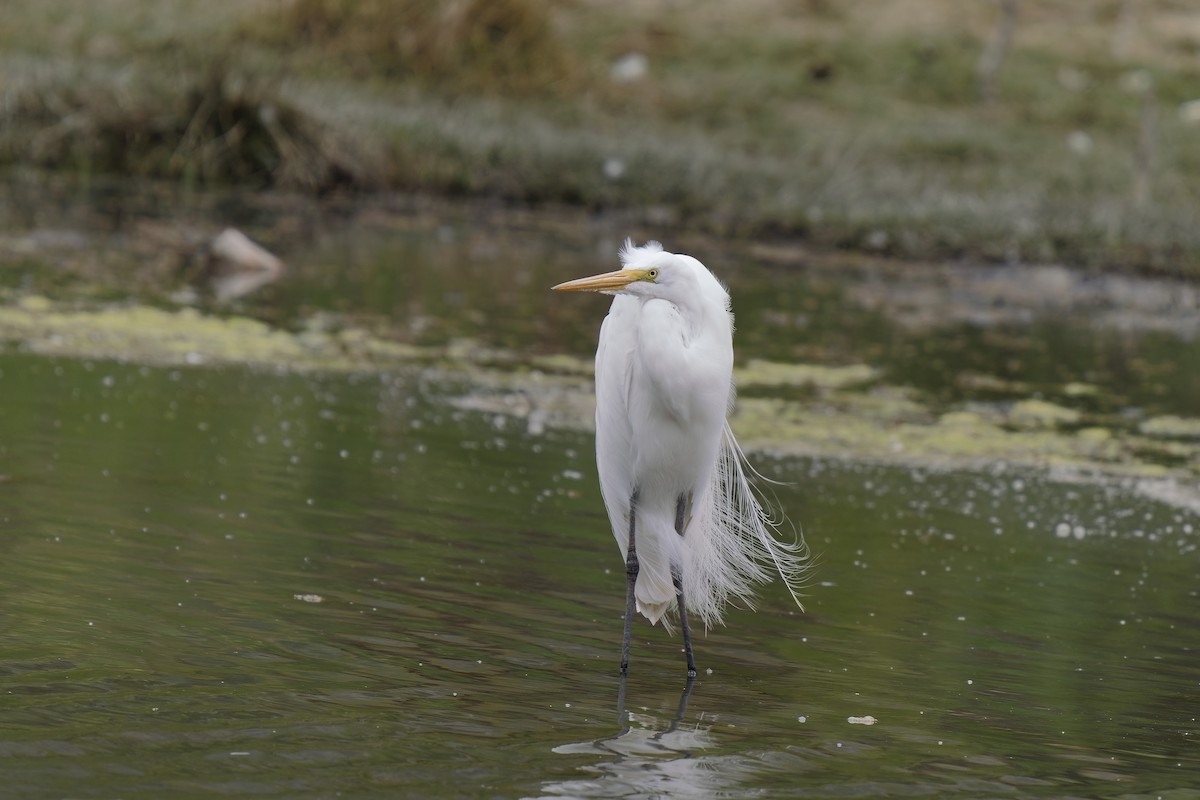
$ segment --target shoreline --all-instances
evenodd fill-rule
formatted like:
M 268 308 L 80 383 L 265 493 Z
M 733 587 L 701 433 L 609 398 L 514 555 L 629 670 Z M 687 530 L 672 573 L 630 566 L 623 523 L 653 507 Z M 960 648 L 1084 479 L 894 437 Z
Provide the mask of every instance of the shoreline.
M 1079 418 L 1078 412 L 1032 397 L 984 411 L 963 403 L 946 411 L 927 404 L 912 390 L 880 384 L 877 373 L 865 365 L 842 367 L 752 361 L 734 371 L 739 388 L 751 392 L 740 400 L 730 421 L 747 450 L 769 456 L 829 459 L 933 470 L 1029 470 L 1050 480 L 1109 483 L 1181 508 L 1200 511 L 1200 418 L 1154 417 L 1131 429 Z M 125 303 L 85 310 L 31 296 L 0 308 L 0 343 L 30 356 L 109 360 L 157 367 L 210 368 L 234 366 L 277 373 L 412 374 L 443 389 L 451 406 L 473 413 L 502 415 L 523 422 L 532 436 L 547 428 L 587 430 L 592 416 L 590 359 L 562 355 L 532 357 L 462 339 L 443 347 L 422 347 L 383 340 L 361 327 L 291 332 L 242 316 L 218 317 L 189 308 L 172 311 Z M 800 400 L 780 388 L 801 390 Z M 1169 458 L 1176 466 L 1160 464 L 1155 458 Z

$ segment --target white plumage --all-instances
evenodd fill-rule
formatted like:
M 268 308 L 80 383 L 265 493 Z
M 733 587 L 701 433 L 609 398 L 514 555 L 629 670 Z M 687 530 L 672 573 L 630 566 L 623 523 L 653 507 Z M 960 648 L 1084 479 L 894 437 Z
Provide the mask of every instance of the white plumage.
M 682 589 L 685 610 L 699 615 L 707 627 L 722 620 L 723 607 L 731 597 L 750 605 L 753 585 L 780 573 L 794 598 L 805 555 L 803 541 L 782 542 L 747 481 L 745 459 L 726 421 L 733 397 L 733 323 L 727 291 L 702 263 L 690 256 L 664 252 L 656 241 L 637 248 L 628 239 L 620 254 L 622 270 L 554 286 L 559 291 L 598 291 L 616 295 L 602 327 L 596 358 L 596 447 L 602 493 L 618 546 L 627 556 L 632 511 L 636 560 L 630 571 L 637 610 L 655 624 L 677 609 L 678 589 Z M 691 652 L 684 618 L 685 647 Z

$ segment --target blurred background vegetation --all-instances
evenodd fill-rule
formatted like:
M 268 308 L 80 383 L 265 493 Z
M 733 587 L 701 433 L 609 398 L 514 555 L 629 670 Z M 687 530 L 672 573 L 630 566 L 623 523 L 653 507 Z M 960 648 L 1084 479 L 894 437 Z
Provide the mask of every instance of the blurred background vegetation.
M 81 177 L 112 174 L 313 193 L 397 191 L 486 198 L 522 206 L 568 205 L 594 211 L 631 210 L 657 229 L 684 228 L 742 237 L 775 237 L 904 257 L 1050 262 L 1177 276 L 1200 275 L 1200 6 L 1185 0 L 748 0 L 744 2 L 649 0 L 147 0 L 7 0 L 0 21 L 0 167 L 34 167 Z

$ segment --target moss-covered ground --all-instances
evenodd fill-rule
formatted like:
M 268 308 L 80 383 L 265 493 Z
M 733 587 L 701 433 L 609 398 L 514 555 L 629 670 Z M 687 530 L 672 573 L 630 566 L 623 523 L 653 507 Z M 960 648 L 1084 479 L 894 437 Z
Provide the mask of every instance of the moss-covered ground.
M 1200 477 L 1200 419 L 1175 416 L 1152 417 L 1133 427 L 1039 399 L 1028 398 L 989 407 L 936 408 L 910 389 L 882 384 L 876 371 L 862 364 L 838 367 L 753 361 L 735 371 L 736 384 L 748 395 L 739 401 L 731 423 L 746 448 L 761 452 L 954 468 L 1031 467 L 1107 479 L 1165 481 L 1190 502 L 1200 503 L 1190 488 Z M 62 307 L 33 295 L 16 304 L 0 307 L 0 341 L 20 342 L 23 349 L 41 354 L 120 359 L 160 365 L 237 365 L 257 369 L 357 371 L 418 370 L 446 389 L 446 401 L 461 408 L 521 418 L 535 433 L 546 427 L 586 427 L 592 417 L 591 360 L 561 355 L 533 358 L 463 340 L 436 347 L 397 344 L 357 327 L 287 331 L 242 317 L 216 317 L 190 309 L 167 311 L 133 304 L 86 311 Z M 788 391 L 773 394 L 781 388 L 807 390 L 802 397 Z

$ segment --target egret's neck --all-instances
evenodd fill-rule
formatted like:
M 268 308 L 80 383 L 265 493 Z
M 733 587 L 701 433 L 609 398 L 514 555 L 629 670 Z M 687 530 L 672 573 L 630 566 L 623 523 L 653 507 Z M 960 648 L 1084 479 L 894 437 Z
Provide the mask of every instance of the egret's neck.
M 713 297 L 704 295 L 698 292 L 685 292 L 682 296 L 669 300 L 675 305 L 686 328 L 686 335 L 689 340 L 693 340 L 702 335 L 709 334 L 727 335 L 730 328 L 729 313 L 724 302 L 716 302 Z

